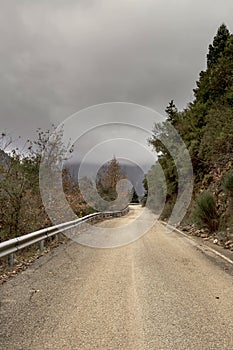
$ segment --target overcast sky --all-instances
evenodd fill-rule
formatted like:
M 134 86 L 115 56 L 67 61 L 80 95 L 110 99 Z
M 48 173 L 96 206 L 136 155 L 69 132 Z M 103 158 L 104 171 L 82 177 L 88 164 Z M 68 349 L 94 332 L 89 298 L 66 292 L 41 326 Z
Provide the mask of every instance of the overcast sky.
M 174 99 L 179 109 L 183 109 L 192 98 L 192 91 L 200 71 L 205 68 L 206 52 L 219 26 L 224 22 L 232 32 L 233 28 L 233 1 L 229 0 L 111 0 L 0 0 L 0 103 L 1 129 L 15 135 L 31 138 L 37 127 L 44 129 L 49 128 L 51 123 L 59 124 L 70 115 L 83 108 L 104 102 L 119 101 L 140 104 L 155 109 L 161 114 L 170 100 Z

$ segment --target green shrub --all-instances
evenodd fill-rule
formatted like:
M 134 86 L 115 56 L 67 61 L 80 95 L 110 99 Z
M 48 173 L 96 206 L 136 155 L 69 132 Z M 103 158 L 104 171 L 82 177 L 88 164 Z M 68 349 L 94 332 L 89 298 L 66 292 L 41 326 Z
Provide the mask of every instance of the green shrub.
M 165 204 L 162 212 L 160 216 L 160 219 L 165 221 L 168 220 L 172 213 L 176 200 L 176 196 L 172 196 L 174 197 L 168 199 Z
M 196 205 L 193 211 L 192 216 L 196 224 L 200 227 L 204 227 L 208 228 L 210 232 L 214 232 L 218 229 L 219 221 L 219 217 L 217 211 L 215 200 L 213 196 L 210 192 L 206 191 L 203 192 L 203 193 L 199 195 L 196 201 Z
M 147 197 L 145 196 L 141 199 L 141 203 L 142 207 L 145 207 L 147 201 Z
M 225 193 L 230 196 L 233 196 L 233 172 L 231 171 L 229 172 L 227 172 L 224 176 L 222 182 L 222 186 Z

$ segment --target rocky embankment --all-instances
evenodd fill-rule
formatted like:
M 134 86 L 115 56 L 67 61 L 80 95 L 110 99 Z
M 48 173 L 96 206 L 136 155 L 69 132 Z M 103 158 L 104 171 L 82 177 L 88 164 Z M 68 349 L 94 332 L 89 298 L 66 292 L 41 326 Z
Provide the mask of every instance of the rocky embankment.
M 195 225 L 193 224 L 189 224 L 191 225 L 180 226 L 179 229 L 184 232 L 193 236 L 199 237 L 206 241 L 209 241 L 224 248 L 224 249 L 228 249 L 233 252 L 233 234 L 232 234 L 228 232 L 219 232 L 213 233 L 211 234 L 208 230 L 203 228 L 201 229 L 196 229 Z

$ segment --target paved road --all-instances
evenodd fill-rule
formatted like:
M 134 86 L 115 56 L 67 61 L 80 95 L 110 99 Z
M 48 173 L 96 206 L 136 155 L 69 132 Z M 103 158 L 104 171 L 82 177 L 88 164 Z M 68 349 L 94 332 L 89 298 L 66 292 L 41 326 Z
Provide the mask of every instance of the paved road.
M 176 233 L 167 231 L 162 225 L 157 223 L 145 236 L 124 247 L 112 249 L 95 249 L 82 246 L 74 242 L 62 245 L 37 261 L 27 270 L 10 280 L 1 287 L 1 306 L 0 310 L 1 324 L 1 349 L 20 350 L 60 350 L 92 350 L 96 349 L 107 350 L 164 350 L 233 349 L 233 278 L 230 272 L 230 266 L 219 264 L 215 257 L 204 254 L 191 241 Z M 126 217 L 111 220 L 114 226 L 125 224 Z M 141 209 L 134 208 L 128 217 L 130 221 Z M 99 224 L 109 228 L 110 221 Z

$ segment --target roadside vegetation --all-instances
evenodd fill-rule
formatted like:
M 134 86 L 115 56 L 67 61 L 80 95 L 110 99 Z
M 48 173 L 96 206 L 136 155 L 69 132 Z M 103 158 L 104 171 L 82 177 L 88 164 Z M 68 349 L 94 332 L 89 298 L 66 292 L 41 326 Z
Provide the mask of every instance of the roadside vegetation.
M 41 160 L 41 156 L 50 135 L 50 131 L 45 131 L 38 130 L 37 139 L 32 142 L 28 140 L 23 150 L 13 146 L 13 141 L 6 135 L 2 134 L 1 138 L 0 169 L 0 200 L 1 204 L 0 211 L 0 241 L 2 241 L 22 235 L 51 225 L 51 222 L 46 212 L 41 198 L 39 184 L 39 169 Z M 67 167 L 62 170 L 63 189 L 67 200 L 74 212 L 79 216 L 84 215 L 91 210 L 85 202 L 79 189 L 78 183 L 74 181 Z M 66 150 L 62 150 L 57 156 L 64 156 Z M 60 140 L 59 135 L 55 143 L 59 144 Z M 59 210 L 59 203 L 55 203 Z
M 196 228 L 203 228 L 208 235 L 213 234 L 216 239 L 224 244 L 229 241 L 233 243 L 233 115 L 233 36 L 223 23 L 219 28 L 213 40 L 209 47 L 206 59 L 206 69 L 200 73 L 194 92 L 194 98 L 183 111 L 178 111 L 174 101 L 170 101 L 166 110 L 167 120 L 179 133 L 185 143 L 191 157 L 194 174 L 194 190 L 192 202 L 182 225 L 190 225 L 194 223 Z M 172 211 L 176 199 L 178 182 L 176 167 L 169 152 L 159 140 L 157 136 L 165 135 L 167 130 L 166 122 L 162 125 L 156 124 L 153 129 L 153 136 L 148 141 L 158 153 L 158 162 L 162 168 L 166 177 L 167 191 L 165 207 L 161 217 L 166 220 Z M 159 186 L 154 176 L 154 187 Z M 148 174 L 150 178 L 155 166 Z
M 38 130 L 37 135 L 37 139 L 32 142 L 28 140 L 23 150 L 15 147 L 11 138 L 5 134 L 2 134 L 0 140 L 0 213 L 0 242 L 52 225 L 49 217 L 44 207 L 41 197 L 39 183 L 39 171 L 42 155 L 52 131 L 46 131 Z M 102 166 L 97 175 L 96 184 L 93 184 L 90 179 L 84 177 L 81 181 L 86 193 L 90 190 L 91 194 L 95 185 L 100 197 L 107 203 L 115 200 L 117 197 L 116 185 L 119 180 L 128 178 L 117 161 L 114 156 L 113 159 Z M 62 181 L 64 193 L 69 204 L 75 214 L 79 217 L 81 217 L 95 211 L 84 199 L 80 189 L 77 175 L 72 177 L 68 164 L 62 170 Z M 67 151 L 61 144 L 61 139 L 62 135 L 57 134 L 53 147 L 54 153 L 53 157 L 60 158 L 67 164 Z M 58 200 L 53 205 L 55 206 L 61 222 L 67 221 L 62 216 L 63 211 Z M 128 204 L 131 194 L 127 187 L 126 199 Z M 98 208 L 98 203 L 94 203 L 96 208 Z M 72 153 L 72 146 L 71 149 L 68 153 Z M 122 202 L 123 207 L 127 206 Z

